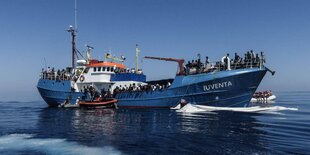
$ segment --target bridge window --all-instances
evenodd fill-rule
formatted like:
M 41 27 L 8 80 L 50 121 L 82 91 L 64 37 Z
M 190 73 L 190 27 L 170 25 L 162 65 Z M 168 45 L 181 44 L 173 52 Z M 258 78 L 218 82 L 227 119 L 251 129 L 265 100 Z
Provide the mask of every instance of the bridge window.
M 94 67 L 93 70 L 93 72 L 96 72 L 96 67 Z
M 102 71 L 105 71 L 106 69 L 106 67 L 102 67 Z
M 110 71 L 110 67 L 107 67 L 107 71 L 109 72 Z
M 102 71 L 101 70 L 101 67 L 98 67 L 98 72 Z
M 115 71 L 114 70 L 113 66 L 112 68 L 111 66 L 111 72 Z

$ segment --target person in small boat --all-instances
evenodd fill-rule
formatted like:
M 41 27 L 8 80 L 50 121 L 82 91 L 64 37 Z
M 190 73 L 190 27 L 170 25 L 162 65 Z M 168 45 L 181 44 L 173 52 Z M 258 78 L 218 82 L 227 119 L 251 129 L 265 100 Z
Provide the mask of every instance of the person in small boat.
M 80 97 L 79 96 L 76 100 L 76 104 L 75 102 L 76 105 L 79 104 L 80 101 Z
M 63 103 L 57 106 L 59 107 L 63 107 L 68 104 L 69 104 L 70 97 L 67 97 L 64 102 L 65 103 Z
M 257 99 L 258 101 L 261 97 L 261 92 L 256 92 L 253 94 L 253 98 Z
M 111 91 L 109 89 L 107 92 L 107 97 L 110 98 L 112 97 Z
M 117 94 L 121 91 L 121 84 L 119 88 L 117 85 L 113 92 L 113 98 L 115 98 Z
M 70 104 L 70 102 L 69 102 L 71 99 L 71 97 L 69 97 L 65 100 L 64 104 Z
M 266 101 L 267 101 L 267 100 L 269 96 L 268 91 L 265 91 L 263 94 L 263 100 Z
M 104 95 L 106 92 L 104 88 L 102 88 L 101 91 L 100 95 L 103 96 L 104 96 Z
M 95 98 L 96 92 L 95 87 L 94 89 L 91 85 L 89 88 L 91 100 L 92 102 Z
M 259 95 L 256 91 L 253 95 L 253 98 L 258 99 L 259 97 Z
M 98 101 L 103 101 L 104 99 L 103 100 L 102 95 L 99 95 L 97 99 L 95 100 Z
M 261 101 L 265 101 L 266 99 L 265 100 L 266 96 L 265 92 L 260 92 L 259 94 L 259 98 Z
M 272 96 L 273 95 L 271 90 L 269 90 L 268 93 L 269 96 Z
M 253 95 L 253 98 L 257 99 L 259 101 L 267 101 L 270 96 L 272 96 L 272 93 L 270 89 L 269 91 L 257 92 L 256 91 Z

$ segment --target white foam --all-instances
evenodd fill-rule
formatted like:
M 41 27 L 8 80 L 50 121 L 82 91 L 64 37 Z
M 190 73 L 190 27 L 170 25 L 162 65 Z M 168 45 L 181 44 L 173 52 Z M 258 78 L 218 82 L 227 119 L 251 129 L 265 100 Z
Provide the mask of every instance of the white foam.
M 246 112 L 255 112 L 253 113 L 262 112 L 274 112 L 286 110 L 291 110 L 296 111 L 299 109 L 295 108 L 290 108 L 279 106 L 261 107 L 262 106 L 246 107 L 236 107 L 238 108 L 230 107 L 223 107 L 205 106 L 199 105 L 187 104 L 182 108 L 178 110 L 175 111 L 180 112 L 184 112 L 191 113 L 200 112 L 217 111 L 229 111 Z
M 201 109 L 196 107 L 191 104 L 186 104 L 185 106 L 181 108 L 181 107 L 180 105 L 180 109 L 176 110 L 178 112 L 195 113 L 193 112 L 203 112 L 207 110 Z
M 38 138 L 33 138 L 33 135 L 27 134 L 9 134 L 11 135 L 7 135 L 0 137 L 0 151 L 16 151 L 31 150 L 41 152 L 47 154 L 55 154 L 60 155 L 64 154 L 68 155 L 86 155 L 84 154 L 97 155 L 108 154 L 117 155 L 122 154 L 121 152 L 116 150 L 112 147 L 108 146 L 105 146 L 101 148 L 97 147 L 92 147 L 81 145 L 77 143 L 73 142 L 69 142 L 64 139 L 60 139 L 48 138 L 44 139 Z

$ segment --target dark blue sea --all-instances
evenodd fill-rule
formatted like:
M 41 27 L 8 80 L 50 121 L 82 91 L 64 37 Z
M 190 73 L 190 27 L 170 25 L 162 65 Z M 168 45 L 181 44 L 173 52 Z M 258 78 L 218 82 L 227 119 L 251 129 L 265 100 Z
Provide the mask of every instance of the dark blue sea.
M 246 111 L 229 111 L 224 110 L 195 112 L 187 112 L 165 109 L 96 109 L 92 110 L 80 109 L 72 109 L 50 108 L 43 101 L 31 102 L 16 101 L 8 102 L 0 102 L 0 155 L 13 154 L 70 154 L 74 155 L 85 154 L 89 155 L 102 154 L 180 154 L 256 154 L 310 154 L 310 92 L 278 92 L 274 94 L 277 96 L 276 102 L 271 104 L 264 104 L 268 110 Z

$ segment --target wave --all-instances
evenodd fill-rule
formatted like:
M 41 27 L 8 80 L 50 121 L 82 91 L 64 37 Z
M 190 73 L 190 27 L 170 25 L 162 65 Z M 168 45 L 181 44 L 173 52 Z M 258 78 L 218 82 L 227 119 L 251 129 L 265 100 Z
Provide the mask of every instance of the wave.
M 184 112 L 191 113 L 202 112 L 221 111 L 232 111 L 241 112 L 264 113 L 268 112 L 273 113 L 280 111 L 287 110 L 291 110 L 296 111 L 299 109 L 297 108 L 291 108 L 279 106 L 274 106 L 264 107 L 260 106 L 246 107 L 220 107 L 206 106 L 198 105 L 188 104 L 183 107 L 175 111 L 180 112 Z
M 112 147 L 108 146 L 97 148 L 99 147 L 92 147 L 81 145 L 75 142 L 69 142 L 64 139 L 60 139 L 48 138 L 44 139 L 38 138 L 34 138 L 34 135 L 28 134 L 9 134 L 11 135 L 7 135 L 0 137 L 0 152 L 5 151 L 5 152 L 10 151 L 29 151 L 29 150 L 41 152 L 45 154 L 56 154 L 63 155 L 61 154 L 72 155 L 83 155 L 87 154 L 96 155 L 109 154 L 116 155 L 123 154 Z

